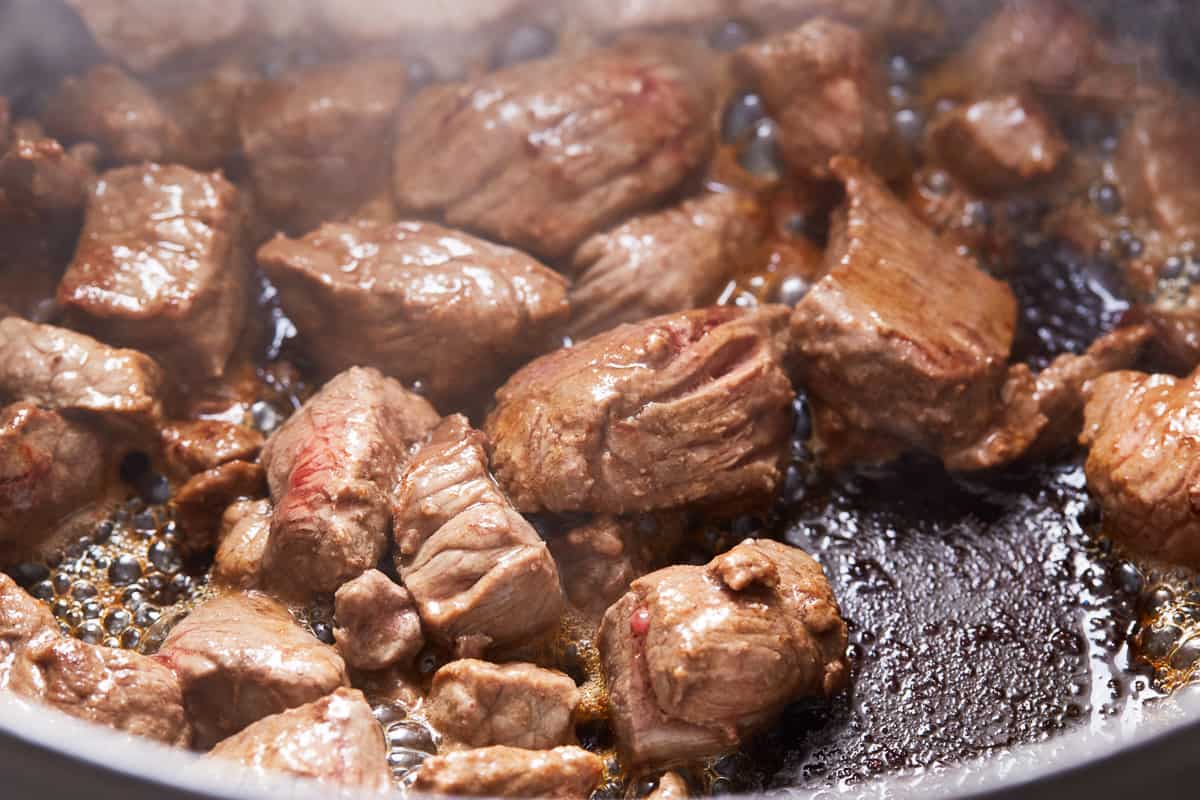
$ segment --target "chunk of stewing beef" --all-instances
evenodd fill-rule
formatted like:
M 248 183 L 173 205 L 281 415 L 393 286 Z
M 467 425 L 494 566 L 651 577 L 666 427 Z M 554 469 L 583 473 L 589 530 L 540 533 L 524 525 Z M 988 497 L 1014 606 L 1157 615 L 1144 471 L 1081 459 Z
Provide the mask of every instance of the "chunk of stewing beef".
M 270 532 L 272 508 L 268 500 L 242 500 L 231 505 L 223 514 L 218 535 L 218 544 L 210 577 L 213 585 L 241 589 L 258 589 L 263 585 L 262 562 Z
M 847 202 L 834 216 L 826 258 L 831 270 L 796 307 L 792 317 L 793 346 L 799 353 L 799 372 L 815 409 L 822 458 L 834 467 L 853 461 L 887 461 L 910 449 L 952 457 L 955 452 L 976 442 L 993 418 L 1006 377 L 1016 318 L 1016 301 L 1008 286 L 988 276 L 971 260 L 922 224 L 869 170 L 851 159 L 834 159 L 833 168 L 846 187 Z
M 170 474 L 183 478 L 218 467 L 234 460 L 251 461 L 256 459 L 264 443 L 261 433 L 245 426 L 217 420 L 171 421 L 160 428 L 160 438 L 163 456 Z
M 241 499 L 256 499 L 265 496 L 268 490 L 265 470 L 261 465 L 250 461 L 232 460 L 197 474 L 186 480 L 174 493 L 175 518 L 180 536 L 178 546 L 185 556 L 201 555 L 211 552 L 216 543 L 223 513 L 232 504 Z
M 1200 160 L 1195 141 L 1196 126 L 1200 124 L 1200 103 L 1185 101 L 1141 108 L 1134 114 L 1121 136 L 1116 163 L 1123 193 L 1122 199 L 1128 211 L 1146 216 L 1155 228 L 1176 242 L 1200 236 Z
M 332 379 L 269 439 L 261 455 L 275 508 L 264 560 L 264 571 L 295 592 L 332 592 L 347 581 L 374 567 L 385 553 L 391 513 L 389 495 L 411 447 L 441 419 L 429 403 L 373 369 L 353 368 Z
M 1103 514 L 1103 530 L 1138 553 L 1193 567 L 1200 567 L 1200 426 L 1200 372 L 1185 378 L 1125 371 L 1107 374 L 1089 384 L 1082 443 L 1090 448 L 1086 466 L 1089 488 L 1099 501 Z
M 426 759 L 417 773 L 413 787 L 418 792 L 463 797 L 560 798 L 588 798 L 598 785 L 603 774 L 603 764 L 599 757 L 578 747 L 561 747 L 546 751 L 536 751 L 500 746 L 495 746 L 440 755 Z
M 78 248 L 58 290 L 58 299 L 72 321 L 105 341 L 146 351 L 165 366 L 188 376 L 220 376 L 241 332 L 247 297 L 247 263 L 239 247 L 241 218 L 237 189 L 218 173 L 198 173 L 184 167 L 147 164 L 113 170 L 103 174 L 92 189 Z
M 757 203 L 750 197 L 737 193 L 712 193 L 665 210 L 639 216 L 607 232 L 593 236 L 576 251 L 572 262 L 579 276 L 570 293 L 572 316 L 569 333 L 579 340 L 628 322 L 636 322 L 662 314 L 688 310 L 715 303 L 724 288 L 743 268 L 748 255 L 766 236 L 766 217 Z
M 827 18 L 817 18 L 796 29 L 755 42 L 740 49 L 736 57 L 737 70 L 760 93 L 770 113 L 778 123 L 781 154 L 793 169 L 816 178 L 828 178 L 830 157 L 848 154 L 882 169 L 888 163 L 892 141 L 891 115 L 882 63 L 876 56 L 874 47 L 864 32 Z
M 84 204 L 89 183 L 94 176 L 90 165 L 65 150 L 58 141 L 13 130 L 8 148 L 0 149 L 0 222 L 12 222 L 23 224 L 74 214 Z
M 150 425 L 162 419 L 163 373 L 152 359 L 138 351 L 112 348 L 88 336 L 64 328 L 38 324 L 16 317 L 0 319 L 0 397 L 34 403 L 45 409 L 84 411 Z
M 567 318 L 566 279 L 526 255 L 432 223 L 402 222 L 394 224 L 329 224 L 299 240 L 278 237 L 259 250 L 258 261 L 279 290 L 281 303 L 303 336 L 308 350 L 321 368 L 332 373 L 353 365 L 371 366 L 404 381 L 419 381 L 437 401 L 468 397 L 479 389 L 491 390 L 516 364 L 548 348 L 552 334 Z
M 990 98 L 954 109 L 937 119 L 930 130 L 930 140 L 937 157 L 956 175 L 983 192 L 1001 192 L 1013 190 L 1050 175 L 1057 169 L 1068 150 L 1067 143 L 1045 111 L 1028 95 L 1008 94 Z
M 197 747 L 206 748 L 265 717 L 317 700 L 349 682 L 345 665 L 336 651 L 299 626 L 284 606 L 263 593 L 252 592 L 241 594 L 225 594 L 206 601 L 176 625 L 154 657 L 175 671 L 182 684 L 186 709 L 195 730 Z
M 537 750 L 575 743 L 573 716 L 581 697 L 573 679 L 564 674 L 523 663 L 500 665 L 471 659 L 450 662 L 436 673 L 425 708 L 429 720 L 451 748 L 473 748 L 501 745 Z
M 352 668 L 370 671 L 380 670 L 395 666 L 409 667 L 424 645 L 420 619 L 411 594 L 380 571 L 373 568 L 338 589 L 335 596 L 335 627 L 333 632 L 339 652 Z
M 60 635 L 57 622 L 46 605 L 36 600 L 19 587 L 7 574 L 0 573 L 0 689 L 6 689 L 11 681 L 18 656 L 29 644 L 41 641 L 52 641 Z
M 427 634 L 441 644 L 453 647 L 460 656 L 472 656 L 535 640 L 557 625 L 563 602 L 558 572 L 545 544 L 501 492 L 489 470 L 485 435 L 473 429 L 465 418 L 457 414 L 444 420 L 415 454 L 400 479 L 394 497 L 395 564 L 404 584 L 414 596 Z
M 827 699 L 843 689 L 850 675 L 845 653 L 848 632 L 821 567 L 802 551 L 770 540 L 748 540 L 704 566 L 672 566 L 641 578 L 603 617 L 598 640 L 609 691 L 613 725 L 621 751 L 630 765 L 647 766 L 701 758 L 734 748 L 742 738 L 768 725 L 787 704 L 801 698 Z
M 285 74 L 276 80 L 261 83 L 246 92 L 239 104 L 239 131 L 260 208 L 278 227 L 301 234 L 328 220 L 341 217 L 356 209 L 388 181 L 392 135 L 396 112 L 405 93 L 408 70 L 402 61 L 375 60 L 343 64 L 323 65 Z
M 668 509 L 691 503 L 747 502 L 770 495 L 779 483 L 791 422 L 792 387 L 783 367 L 788 310 L 777 305 L 748 311 L 730 307 L 701 309 L 622 326 L 573 347 L 541 357 L 517 373 L 496 393 L 497 405 L 486 421 L 496 476 L 520 511 L 628 513 Z
M 627 214 L 647 207 L 674 188 L 703 161 L 713 141 L 714 92 L 699 54 L 685 44 L 640 43 L 636 45 L 526 63 L 490 74 L 470 83 L 430 87 L 417 96 L 401 117 L 393 160 L 397 203 L 405 211 L 443 214 L 447 221 L 551 259 L 566 256 L 588 235 Z
M 86 423 L 22 402 L 0 408 L 0 562 L 9 563 L 16 556 L 25 554 L 52 534 L 60 523 L 103 497 L 110 482 L 109 447 L 103 436 Z
M 378 724 L 361 692 L 343 688 L 317 701 L 262 719 L 216 745 L 210 752 L 211 757 L 233 760 L 259 771 L 288 774 L 375 792 L 383 792 L 391 788 L 385 744 Z

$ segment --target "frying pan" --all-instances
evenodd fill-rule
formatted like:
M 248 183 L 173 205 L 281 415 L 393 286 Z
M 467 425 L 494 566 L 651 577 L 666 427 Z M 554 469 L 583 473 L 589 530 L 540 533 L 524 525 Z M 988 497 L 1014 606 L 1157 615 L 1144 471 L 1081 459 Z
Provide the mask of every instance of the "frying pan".
M 1016 651 L 1024 639 L 1036 640 L 1046 632 L 1021 616 L 1025 603 L 1051 584 L 1034 574 L 1047 542 L 1060 544 L 1090 569 L 1118 570 L 1121 566 L 1089 537 L 1086 501 L 1077 465 L 1070 464 L 974 484 L 905 468 L 887 477 L 866 477 L 866 491 L 829 487 L 782 513 L 775 523 L 788 539 L 817 553 L 833 577 L 862 649 L 854 694 L 833 711 L 802 709 L 790 714 L 765 748 L 778 763 L 772 779 L 752 786 L 751 795 L 785 792 L 793 797 L 964 798 L 1126 798 L 1140 794 L 1163 798 L 1197 798 L 1193 765 L 1200 746 L 1200 691 L 1184 689 L 1138 706 L 1127 718 L 1106 722 L 1095 712 L 1097 688 L 1106 674 L 1095 650 L 1084 646 L 1082 658 L 1092 683 L 1089 710 L 1054 736 L 1016 736 L 1017 742 L 972 730 L 986 722 L 970 701 L 1027 671 L 1037 672 L 1039 655 Z M 134 739 L 43 709 L 0 698 L 0 798 L 88 797 L 97 800 L 245 800 L 341 796 L 336 790 L 278 776 L 260 777 L 238 766 Z M 1015 615 L 1024 626 L 995 646 L 967 653 L 985 659 L 971 680 L 945 683 L 945 700 L 965 707 L 953 730 L 973 746 L 966 748 L 936 742 L 937 733 L 920 729 L 918 712 L 906 713 L 907 695 L 890 705 L 880 685 L 892 677 L 938 680 L 965 665 L 961 654 L 910 652 L 911 660 L 889 658 L 867 640 L 915 623 L 912 603 L 938 606 L 928 592 L 945 592 L 939 624 L 952 624 L 982 610 Z M 76 20 L 56 3 L 45 0 L 0 0 L 0 23 L 17 18 L 19 25 L 0 25 L 0 93 L 26 100 L 96 56 Z M 1180 82 L 1195 84 L 1200 76 L 1200 11 L 1183 0 L 1095 0 L 1094 10 L 1116 28 L 1160 41 Z M 855 718 L 888 725 L 900 775 L 887 764 L 838 774 L 846 765 L 871 762 L 861 751 L 862 734 L 847 734 Z M 1136 622 L 1136 600 L 1115 589 L 1107 595 L 1123 642 L 1130 641 Z M 967 30 L 994 4 L 985 0 L 944 0 L 952 24 Z M 860 573 L 869 563 L 892 582 L 882 592 Z M 1009 579 L 984 589 L 979 570 L 1001 572 L 1007 566 Z M 1042 689 L 1054 697 L 1066 673 L 1050 669 Z M 813 778 L 814 752 L 820 750 L 828 776 Z M 1049 518 L 1036 514 L 1049 497 L 1060 501 Z M 897 529 L 901 534 L 882 551 L 877 543 Z M 901 653 L 914 639 L 888 639 Z M 929 760 L 904 758 L 918 752 L 933 754 Z M 857 532 L 839 538 L 838 524 Z M 914 574 L 913 563 L 936 564 Z M 1064 614 L 1084 614 L 1072 605 Z

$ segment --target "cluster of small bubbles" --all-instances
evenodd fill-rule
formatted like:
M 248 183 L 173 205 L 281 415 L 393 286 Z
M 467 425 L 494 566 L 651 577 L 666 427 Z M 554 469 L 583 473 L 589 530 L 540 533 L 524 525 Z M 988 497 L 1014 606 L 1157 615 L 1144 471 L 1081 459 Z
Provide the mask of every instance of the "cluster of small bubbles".
M 913 104 L 916 72 L 911 62 L 904 55 L 894 54 L 889 57 L 885 65 L 889 81 L 888 96 L 893 108 L 893 120 L 897 133 L 906 144 L 914 146 L 919 142 L 924 132 L 925 124 L 924 115 Z
M 1200 588 L 1179 575 L 1156 575 L 1162 582 L 1155 583 L 1141 595 L 1141 614 L 1140 627 L 1136 640 L 1137 653 L 1152 666 L 1160 682 L 1169 689 L 1190 683 L 1200 676 Z
M 415 718 L 408 717 L 387 722 L 383 728 L 388 750 L 387 761 L 395 780 L 403 782 L 431 755 L 435 755 L 438 750 L 437 736 L 431 728 L 422 721 Z
M 1153 301 L 1168 306 L 1184 305 L 1189 299 L 1193 288 L 1200 284 L 1200 255 L 1197 254 L 1194 243 L 1188 242 L 1178 252 L 1167 257 L 1160 267 Z

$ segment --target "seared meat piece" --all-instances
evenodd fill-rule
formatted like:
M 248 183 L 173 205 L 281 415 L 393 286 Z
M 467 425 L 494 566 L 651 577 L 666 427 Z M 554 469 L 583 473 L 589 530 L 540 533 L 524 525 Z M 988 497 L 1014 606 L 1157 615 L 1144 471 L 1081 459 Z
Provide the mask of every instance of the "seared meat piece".
M 0 690 L 8 687 L 18 656 L 25 647 L 36 641 L 56 639 L 60 635 L 57 622 L 46 605 L 36 600 L 19 587 L 8 575 L 0 572 Z
M 590 617 L 599 618 L 609 606 L 625 593 L 634 579 L 667 562 L 666 558 L 683 538 L 685 521 L 679 513 L 631 518 L 599 516 L 560 536 L 551 537 L 549 547 L 556 561 L 567 597 L 573 606 Z
M 353 211 L 387 182 L 394 117 L 405 92 L 408 68 L 400 61 L 380 60 L 312 67 L 254 87 L 241 99 L 238 126 L 260 208 L 277 226 L 298 234 Z
M 256 459 L 264 443 L 261 433 L 245 426 L 213 420 L 174 421 L 163 426 L 160 432 L 163 454 L 170 472 L 175 475 L 184 477 L 215 468 L 234 460 L 251 461 Z
M 928 81 L 937 89 L 935 97 L 959 97 L 1027 89 L 1056 93 L 1070 90 L 1093 69 L 1100 54 L 1100 39 L 1092 21 L 1073 0 L 1006 0 L 1001 7 L 974 35 L 959 53 L 945 62 Z
M 882 169 L 887 163 L 892 137 L 891 117 L 882 65 L 864 32 L 827 18 L 817 18 L 796 29 L 750 44 L 738 51 L 736 61 L 738 71 L 757 88 L 779 128 L 780 153 L 794 170 L 818 178 L 829 178 L 829 159 L 836 155 L 851 155 Z
M 1008 94 L 957 107 L 938 119 L 930 129 L 931 143 L 939 159 L 956 175 L 984 192 L 1002 192 L 1021 188 L 1032 181 L 1048 176 L 1055 171 L 1068 150 L 1068 145 L 1044 110 L 1028 95 Z
M 419 94 L 401 117 L 393 160 L 397 203 L 402 209 L 422 213 L 442 212 L 451 225 L 465 227 L 548 258 L 566 257 L 588 234 L 611 224 L 624 215 L 652 205 L 701 164 L 713 141 L 714 93 L 698 54 L 682 45 L 642 44 L 526 63 L 491 74 L 469 84 L 434 86 Z
M 520 511 L 587 511 L 619 514 L 671 508 L 693 503 L 745 502 L 772 494 L 778 484 L 790 428 L 792 387 L 782 365 L 786 344 L 787 308 L 770 305 L 750 312 L 732 308 L 707 308 L 622 326 L 575 346 L 539 358 L 512 377 L 497 393 L 497 405 L 487 421 L 496 476 Z
M 564 674 L 522 663 L 502 665 L 471 659 L 450 662 L 435 674 L 425 709 L 428 719 L 453 747 L 471 748 L 504 745 L 535 750 L 548 749 L 574 743 L 573 715 L 580 700 L 580 693 L 572 679 Z
M 7 151 L 0 150 L 0 220 L 10 219 L 20 223 L 27 223 L 46 216 L 76 211 L 83 205 L 89 183 L 94 177 L 90 166 L 64 150 L 60 143 L 52 139 L 27 136 L 17 130 Z
M 44 409 L 85 411 L 150 425 L 159 422 L 162 415 L 163 375 L 157 364 L 142 352 L 112 348 L 88 336 L 63 328 L 38 324 L 15 317 L 0 319 L 0 396 L 35 403 Z
M 210 752 L 211 757 L 234 760 L 260 771 L 288 774 L 382 793 L 391 788 L 384 741 L 378 724 L 361 692 L 349 689 L 338 689 L 331 695 L 299 707 L 262 719 L 216 745 Z
M 242 589 L 258 589 L 263 582 L 262 561 L 270 531 L 272 508 L 268 500 L 243 500 L 230 505 L 222 517 L 217 549 L 210 577 L 214 585 Z
M 412 446 L 440 421 L 438 414 L 425 400 L 405 390 L 400 384 L 371 369 L 353 368 L 332 379 L 269 439 L 262 453 L 275 510 L 264 562 L 265 570 L 300 591 L 332 592 L 347 581 L 374 567 L 385 553 L 390 515 L 389 494 Z
M 713 755 L 736 746 L 741 738 L 765 726 L 789 703 L 802 697 L 827 698 L 844 689 L 850 674 L 845 655 L 847 630 L 821 567 L 804 552 L 773 541 L 748 540 L 704 566 L 673 566 L 636 580 L 629 593 L 605 613 L 598 640 L 608 684 L 614 727 L 620 748 L 630 765 L 649 766 Z
M 174 160 L 197 169 L 213 169 L 229 162 L 231 158 L 240 155 L 242 146 L 238 125 L 239 100 L 259 80 L 255 74 L 233 62 L 204 74 L 197 80 L 179 87 L 160 90 L 158 97 L 167 113 L 177 120 L 184 133 L 184 139 L 175 148 Z
M 192 731 L 185 713 L 180 681 L 172 671 L 151 658 L 128 651 L 90 645 L 74 639 L 42 637 L 28 644 L 18 653 L 9 688 L 17 694 L 33 699 L 76 717 L 121 731 L 176 746 L 186 746 L 192 741 Z
M 744 264 L 745 257 L 764 239 L 766 219 L 755 200 L 737 193 L 713 193 L 663 211 L 637 217 L 612 230 L 589 238 L 574 254 L 573 265 L 580 276 L 570 293 L 573 313 L 569 333 L 577 339 L 586 338 L 626 322 L 636 322 L 665 313 L 688 310 L 715 303 L 723 289 Z
M 394 665 L 409 666 L 425 644 L 421 624 L 411 593 L 374 568 L 338 588 L 335 597 L 335 621 L 334 636 L 340 653 L 351 668 L 370 671 L 385 669 Z
M 533 751 L 501 746 L 496 746 L 434 756 L 425 760 L 417 773 L 413 788 L 418 792 L 462 797 L 561 798 L 588 798 L 599 783 L 603 773 L 603 765 L 600 758 L 578 747 L 561 747 L 546 751 Z
M 173 629 L 154 658 L 174 670 L 182 683 L 185 705 L 196 732 L 195 745 L 205 749 L 260 719 L 320 698 L 349 683 L 344 662 L 335 650 L 298 626 L 282 604 L 261 593 L 219 595 L 196 608 Z
M 176 511 L 176 519 L 183 536 L 179 546 L 188 554 L 197 554 L 210 551 L 215 543 L 222 515 L 229 505 L 242 498 L 258 498 L 267 494 L 266 473 L 262 466 L 253 462 L 234 460 L 197 474 L 186 481 L 176 492 L 173 499 Z
M 431 223 L 402 222 L 394 224 L 326 225 L 298 241 L 279 237 L 259 250 L 258 261 L 279 290 L 282 306 L 306 338 L 309 351 L 321 367 L 331 373 L 356 364 L 375 367 L 403 381 L 420 381 L 437 401 L 463 397 L 481 388 L 491 389 L 515 365 L 547 348 L 551 335 L 568 315 L 565 279 L 526 255 Z
M 242 328 L 246 299 L 247 269 L 239 247 L 241 220 L 237 190 L 218 173 L 201 174 L 182 167 L 149 164 L 112 170 L 102 175 L 92 190 L 81 237 L 73 260 L 59 288 L 58 299 L 77 323 L 104 340 L 146 351 L 167 366 L 189 376 L 220 376 Z
M 471 428 L 466 418 L 457 415 L 446 418 L 414 456 L 401 477 L 394 496 L 395 563 L 404 583 L 415 598 L 427 635 L 445 645 L 453 646 L 460 657 L 481 655 L 484 650 L 529 642 L 548 632 L 557 623 L 564 602 L 554 561 L 531 525 L 515 511 L 489 472 L 485 435 Z
M 1193 567 L 1200 567 L 1200 441 L 1195 432 L 1195 420 L 1200 412 L 1200 372 L 1187 378 L 1118 371 L 1101 377 L 1089 384 L 1082 443 L 1090 447 L 1086 468 L 1089 487 L 1100 503 L 1104 517 L 1104 531 L 1138 553 Z
M 1200 155 L 1196 150 L 1195 133 L 1200 122 L 1200 103 L 1182 100 L 1168 104 L 1142 108 L 1135 113 L 1121 136 L 1116 164 L 1123 191 L 1123 200 L 1128 210 L 1146 216 L 1155 227 L 1177 242 L 1200 235 Z
M 0 409 L 0 562 L 9 563 L 14 555 L 36 545 L 52 532 L 56 524 L 101 497 L 108 482 L 108 446 L 100 435 L 83 423 L 67 419 L 53 411 L 42 410 L 28 403 L 16 403 Z
M 799 371 L 813 403 L 822 459 L 833 467 L 854 461 L 885 462 L 909 450 L 924 450 L 952 461 L 956 452 L 976 442 L 999 406 L 1016 320 L 1016 302 L 1008 286 L 985 275 L 975 263 L 927 228 L 869 171 L 853 160 L 838 158 L 832 166 L 846 186 L 847 203 L 835 214 L 826 258 L 831 270 L 796 307 L 792 319 L 793 344 L 801 355 Z
M 661 776 L 655 789 L 649 796 L 647 800 L 687 800 L 690 796 L 690 791 L 686 782 L 678 773 L 671 771 Z

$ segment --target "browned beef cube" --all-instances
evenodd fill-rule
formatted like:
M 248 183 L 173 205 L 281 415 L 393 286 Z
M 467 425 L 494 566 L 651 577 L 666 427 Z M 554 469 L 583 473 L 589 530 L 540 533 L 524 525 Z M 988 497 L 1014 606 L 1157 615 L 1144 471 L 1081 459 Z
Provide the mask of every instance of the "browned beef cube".
M 210 577 L 214 585 L 242 589 L 260 589 L 263 583 L 262 561 L 270 531 L 272 508 L 268 500 L 243 500 L 230 505 L 223 515 L 218 535 L 218 545 Z
M 174 160 L 197 169 L 213 169 L 228 163 L 232 158 L 241 154 L 242 145 L 238 125 L 238 114 L 241 96 L 253 87 L 257 79 L 255 74 L 235 63 L 231 63 L 204 74 L 196 80 L 182 86 L 160 90 L 158 96 L 166 113 L 177 120 L 184 133 L 183 139 L 175 148 Z
M 202 174 L 183 167 L 148 164 L 108 171 L 95 184 L 88 203 L 84 227 L 75 255 L 59 288 L 58 299 L 73 320 L 105 341 L 146 351 L 168 367 L 187 375 L 219 376 L 223 371 L 242 327 L 246 306 L 247 266 L 239 247 L 241 220 L 237 190 L 218 173 Z
M 1086 468 L 1089 487 L 1100 503 L 1104 517 L 1104 530 L 1136 552 L 1191 567 L 1200 567 L 1200 445 L 1193 431 L 1200 408 L 1200 372 L 1186 378 L 1117 371 L 1103 376 L 1090 383 L 1081 442 L 1090 448 Z
M 333 632 L 339 651 L 352 668 L 369 671 L 385 669 L 394 666 L 409 667 L 424 645 L 420 619 L 411 594 L 380 571 L 372 569 L 339 587 L 335 596 L 335 627 Z
M 112 348 L 92 338 L 65 328 L 38 324 L 15 317 L 0 319 L 0 396 L 34 403 L 45 409 L 85 411 L 152 425 L 161 419 L 164 389 L 161 370 L 151 358 L 137 351 Z
M 531 62 L 496 72 L 467 84 L 433 86 L 416 97 L 401 117 L 393 159 L 396 199 L 403 211 L 442 213 L 447 221 L 548 258 L 566 257 L 586 236 L 629 213 L 648 207 L 675 187 L 706 157 L 713 140 L 714 93 L 702 66 L 693 63 L 698 54 L 682 46 L 640 45 Z
M 737 52 L 737 67 L 744 77 L 757 88 L 778 125 L 781 154 L 793 169 L 818 178 L 829 177 L 829 159 L 836 155 L 849 155 L 882 168 L 887 163 L 892 137 L 891 117 L 882 65 L 865 33 L 827 18 L 817 18 L 796 29 L 750 44 Z
M 976 264 L 926 227 L 868 170 L 851 159 L 836 159 L 833 167 L 846 186 L 847 201 L 835 216 L 826 258 L 831 270 L 796 307 L 792 319 L 793 344 L 800 354 L 800 372 L 814 406 L 823 459 L 834 466 L 856 461 L 885 462 L 909 450 L 923 450 L 953 461 L 956 452 L 975 443 L 994 415 L 1006 377 L 1016 318 L 1016 302 L 1008 286 L 987 276 Z
M 262 719 L 216 745 L 210 752 L 211 757 L 233 760 L 259 771 L 287 774 L 382 793 L 392 788 L 384 741 L 371 709 L 360 691 L 343 688 L 324 698 Z
M 500 665 L 472 659 L 452 661 L 436 673 L 426 705 L 428 719 L 451 747 L 467 749 L 499 745 L 538 750 L 575 743 L 573 716 L 580 699 L 580 693 L 572 679 L 564 674 L 523 663 Z
M 557 624 L 564 600 L 553 558 L 530 524 L 516 511 L 497 486 L 489 470 L 485 436 L 472 428 L 464 417 L 455 414 L 439 424 L 403 472 L 394 496 L 395 565 L 415 599 L 427 634 L 441 644 L 454 647 L 459 656 L 477 656 L 490 649 L 525 643 L 547 633 Z
M 524 798 L 537 797 L 581 800 L 590 796 L 599 783 L 603 774 L 603 764 L 600 758 L 578 747 L 560 747 L 545 752 L 498 746 L 439 755 L 425 760 L 417 773 L 413 788 L 418 792 L 454 796 Z
M 279 237 L 259 250 L 258 261 L 279 290 L 282 305 L 304 338 L 309 352 L 325 371 L 333 373 L 354 365 L 371 366 L 404 381 L 420 381 L 429 396 L 440 402 L 469 397 L 480 389 L 490 390 L 516 365 L 546 349 L 556 328 L 567 318 L 566 279 L 524 254 L 430 223 L 402 222 L 394 224 L 328 224 L 298 241 Z
M 765 216 L 755 201 L 738 193 L 713 193 L 666 210 L 636 217 L 608 232 L 591 237 L 574 254 L 573 265 L 580 276 L 570 293 L 572 312 L 570 334 L 577 339 L 586 338 L 626 322 L 636 322 L 665 313 L 684 311 L 715 303 L 724 288 L 744 266 L 747 256 L 765 237 Z
M 817 563 L 800 550 L 773 541 L 748 540 L 704 566 L 672 566 L 636 580 L 629 593 L 605 613 L 598 640 L 608 684 L 613 723 L 619 746 L 630 765 L 649 766 L 713 755 L 736 746 L 740 739 L 767 725 L 789 703 L 802 697 L 827 699 L 843 689 L 850 675 L 845 655 L 847 631 L 826 578 Z
M 30 643 L 40 640 L 54 640 L 60 635 L 57 622 L 46 605 L 36 600 L 19 587 L 7 574 L 0 573 L 0 689 L 5 689 L 9 685 L 18 656 Z
M 512 377 L 497 393 L 497 405 L 486 421 L 497 479 L 520 511 L 585 511 L 621 514 L 673 508 L 691 503 L 747 502 L 770 495 L 778 485 L 791 422 L 792 386 L 783 368 L 788 310 L 776 305 L 749 311 L 727 307 L 696 310 L 622 326 L 573 347 L 539 358 Z
M 349 683 L 344 662 L 336 651 L 299 626 L 281 603 L 261 593 L 222 594 L 199 605 L 172 630 L 155 657 L 176 672 L 182 684 L 185 706 L 195 729 L 197 746 L 205 749 L 260 719 L 316 700 Z
M 238 124 L 257 199 L 263 211 L 277 226 L 295 233 L 304 233 L 327 221 L 347 215 L 374 194 L 388 179 L 394 118 L 406 88 L 407 70 L 402 62 L 382 60 L 314 67 L 262 83 L 247 92 L 241 101 Z
M 234 460 L 251 461 L 256 459 L 264 443 L 261 433 L 245 426 L 214 420 L 171 421 L 161 428 L 160 435 L 163 454 L 169 472 L 183 478 L 218 467 Z
M 1053 173 L 1067 153 L 1068 145 L 1044 110 L 1029 95 L 1009 94 L 994 97 L 954 109 L 938 119 L 930 130 L 932 145 L 939 159 L 959 177 L 984 192 L 1002 192 L 1016 189 Z
M 23 553 L 45 539 L 57 523 L 102 497 L 110 481 L 107 444 L 99 434 L 84 423 L 67 419 L 53 411 L 42 410 L 28 403 L 16 403 L 0 409 L 0 562 L 10 563 L 14 555 Z
M 7 150 L 0 150 L 0 220 L 26 224 L 50 217 L 77 212 L 84 202 L 89 183 L 94 177 L 90 166 L 64 150 L 60 143 L 52 139 L 26 135 L 15 130 Z
M 376 565 L 385 552 L 391 512 L 390 493 L 397 475 L 406 463 L 409 448 L 438 423 L 440 417 L 426 401 L 372 369 L 353 368 L 331 380 L 269 439 L 260 458 L 267 470 L 271 496 L 275 504 L 270 537 L 264 557 L 264 570 L 297 591 L 331 592 Z
M 187 746 L 192 740 L 192 730 L 185 713 L 180 681 L 172 671 L 151 658 L 128 651 L 90 645 L 71 638 L 37 639 L 29 644 L 18 654 L 10 689 L 17 694 L 33 699 L 71 715 L 130 734 L 177 746 Z
M 222 515 L 231 504 L 240 499 L 263 497 L 267 492 L 266 473 L 261 465 L 250 461 L 232 460 L 192 476 L 176 491 L 173 498 L 178 526 L 182 535 L 179 544 L 187 556 L 210 552 L 215 544 Z
M 1118 149 L 1117 169 L 1127 210 L 1147 216 L 1153 226 L 1175 241 L 1200 236 L 1200 158 L 1195 139 L 1200 121 L 1200 102 L 1181 100 L 1169 104 L 1146 107 L 1137 111 L 1122 134 Z

